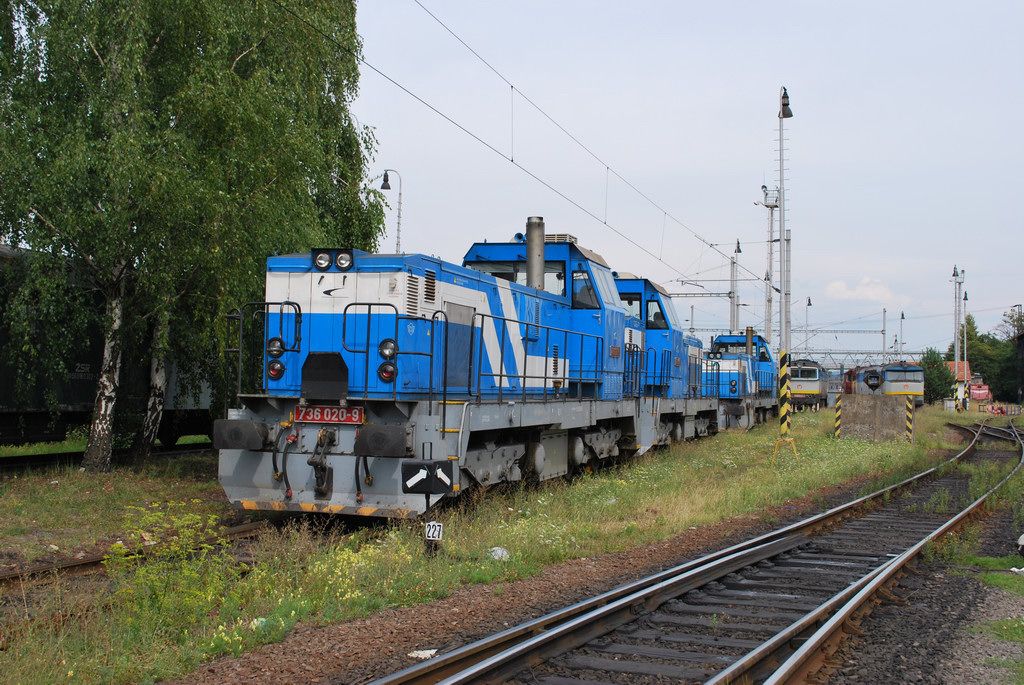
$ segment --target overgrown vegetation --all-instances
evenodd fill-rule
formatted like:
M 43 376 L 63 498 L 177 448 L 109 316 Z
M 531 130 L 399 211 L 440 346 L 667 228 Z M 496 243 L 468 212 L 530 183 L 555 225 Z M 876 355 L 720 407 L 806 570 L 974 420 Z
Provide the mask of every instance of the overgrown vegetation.
M 924 401 L 929 404 L 940 401 L 944 398 L 952 396 L 952 388 L 955 382 L 955 377 L 946 364 L 942 355 L 933 348 L 927 348 L 922 357 L 921 364 L 924 374 Z
M 125 533 L 126 512 L 132 507 L 177 499 L 189 501 L 195 512 L 224 515 L 230 512 L 216 477 L 216 458 L 211 452 L 164 459 L 155 456 L 140 466 L 115 468 L 108 479 L 100 481 L 72 466 L 19 475 L 0 480 L 0 551 L 8 561 L 20 556 L 30 560 L 45 555 L 70 555 L 76 552 L 110 544 Z
M 45 682 L 72 679 L 87 682 L 132 682 L 167 678 L 193 670 L 204 660 L 223 654 L 238 654 L 260 644 L 281 639 L 299 621 L 322 623 L 361 617 L 386 607 L 413 605 L 448 595 L 463 584 L 523 579 L 564 560 L 621 550 L 668 538 L 729 517 L 755 514 L 771 518 L 765 509 L 854 478 L 869 479 L 920 468 L 942 457 L 929 448 L 945 446 L 942 420 L 923 420 L 917 446 L 900 442 L 878 444 L 830 438 L 831 412 L 799 414 L 793 419 L 799 458 L 782 454 L 775 463 L 770 459 L 776 434 L 771 424 L 750 432 L 732 431 L 569 481 L 554 482 L 539 488 L 492 492 L 485 498 L 439 514 L 447 527 L 442 555 L 431 559 L 424 556 L 421 524 L 408 523 L 343 535 L 298 524 L 261 535 L 244 565 L 230 556 L 222 545 L 210 544 L 197 554 L 183 551 L 209 529 L 210 519 L 181 506 L 149 507 L 145 517 L 133 510 L 131 533 L 110 561 L 111 587 L 98 595 L 71 598 L 74 586 L 46 595 L 72 620 L 51 622 L 53 607 L 24 607 L 34 617 L 13 623 L 0 658 L 6 675 L 17 682 Z M 139 540 L 167 538 L 173 528 L 182 532 L 153 562 L 134 559 L 130 550 Z M 488 552 L 497 545 L 509 550 L 509 561 L 495 561 Z

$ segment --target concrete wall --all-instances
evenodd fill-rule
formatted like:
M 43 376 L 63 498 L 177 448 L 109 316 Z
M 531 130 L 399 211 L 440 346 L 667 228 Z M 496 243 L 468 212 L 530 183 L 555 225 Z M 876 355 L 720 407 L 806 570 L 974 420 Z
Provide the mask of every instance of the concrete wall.
M 841 437 L 853 437 L 875 441 L 906 439 L 905 396 L 884 396 L 843 394 Z

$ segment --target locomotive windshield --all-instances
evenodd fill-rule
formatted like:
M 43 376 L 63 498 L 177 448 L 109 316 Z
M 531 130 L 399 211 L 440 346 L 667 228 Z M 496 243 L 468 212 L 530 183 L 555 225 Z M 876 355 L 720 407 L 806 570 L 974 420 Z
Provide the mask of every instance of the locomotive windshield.
M 886 370 L 885 377 L 887 381 L 900 382 L 924 382 L 924 377 L 923 370 L 897 369 L 899 370 Z
M 792 379 L 803 380 L 819 380 L 819 370 L 815 367 L 794 367 L 791 372 Z
M 626 310 L 627 316 L 637 318 L 637 319 L 641 318 L 641 302 L 642 296 L 638 293 L 626 293 L 619 296 Z

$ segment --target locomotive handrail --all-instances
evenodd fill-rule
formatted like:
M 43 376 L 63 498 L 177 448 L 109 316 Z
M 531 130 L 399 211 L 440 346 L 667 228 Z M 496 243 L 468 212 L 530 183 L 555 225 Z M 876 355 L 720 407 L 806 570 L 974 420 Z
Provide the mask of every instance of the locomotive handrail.
M 579 376 L 573 376 L 569 373 L 571 368 L 571 359 L 567 354 L 561 358 L 566 364 L 566 383 L 577 382 L 577 398 L 582 398 L 582 383 L 602 384 L 604 374 L 623 374 L 618 371 L 606 371 L 604 367 L 604 348 L 605 340 L 603 336 L 550 326 L 543 324 L 480 312 L 476 312 L 473 317 L 470 334 L 470 349 L 474 351 L 470 356 L 467 377 L 468 390 L 473 396 L 473 359 L 478 356 L 481 360 L 476 369 L 475 395 L 480 402 L 483 395 L 482 379 L 486 377 L 497 380 L 497 401 L 502 402 L 504 395 L 504 383 L 506 379 L 518 379 L 522 386 L 522 398 L 527 399 L 526 384 L 528 380 L 542 380 L 543 398 L 548 396 L 547 385 L 549 380 L 561 380 L 561 375 L 556 378 L 548 375 L 548 361 L 552 355 L 551 333 L 561 334 L 563 353 L 567 347 L 571 336 L 579 338 Z M 505 353 L 505 342 L 510 324 L 532 327 L 545 332 L 545 359 L 543 375 L 527 373 L 528 343 L 524 338 L 524 361 L 520 373 L 506 374 Z M 487 319 L 503 322 L 499 339 L 499 359 L 497 372 L 484 373 L 482 361 L 484 353 L 483 326 Z M 594 369 L 584 369 L 583 359 L 585 343 L 589 339 L 595 344 Z M 480 331 L 479 340 L 474 340 L 479 325 Z M 561 397 L 568 400 L 568 392 Z
M 403 320 L 422 320 L 421 317 L 404 314 L 400 314 L 396 305 L 385 302 L 352 302 L 345 306 L 342 313 L 342 329 L 341 336 L 343 349 L 353 354 L 361 354 L 366 355 L 366 362 L 364 366 L 364 379 L 363 388 L 364 400 L 369 397 L 370 344 L 371 332 L 372 327 L 368 318 L 366 328 L 366 349 L 353 349 L 347 345 L 347 330 L 349 314 L 349 310 L 355 307 L 365 307 L 367 311 L 367 317 L 371 316 L 374 307 L 391 309 L 395 317 L 393 339 L 397 343 L 399 335 L 399 323 Z M 401 355 L 420 356 L 426 356 L 433 360 L 433 348 L 428 352 L 413 350 L 403 350 L 401 346 L 397 346 L 396 358 Z M 397 399 L 397 381 L 392 386 L 392 399 Z M 431 318 L 432 332 L 434 320 Z M 432 377 L 430 383 L 432 393 Z M 431 337 L 431 342 L 435 338 Z
M 638 398 L 643 396 L 643 379 L 645 371 L 644 366 L 645 359 L 640 353 L 642 348 L 634 343 L 626 343 L 625 348 L 623 386 L 623 396 Z
M 278 337 L 282 342 L 284 352 L 301 352 L 301 333 L 302 317 L 301 306 L 293 300 L 278 301 L 249 302 L 229 312 L 226 317 L 230 328 L 230 321 L 238 321 L 237 348 L 227 348 L 225 353 L 237 353 L 237 372 L 236 397 L 242 394 L 242 378 L 244 370 L 244 331 L 245 311 L 252 308 L 251 316 L 255 322 L 258 313 L 262 315 L 265 330 L 268 313 L 267 307 L 278 306 Z M 294 319 L 294 347 L 287 347 L 285 339 L 283 322 L 285 308 L 293 309 Z M 261 367 L 260 374 L 260 389 L 266 391 L 265 376 Z M 261 341 L 262 356 L 266 357 L 266 341 Z

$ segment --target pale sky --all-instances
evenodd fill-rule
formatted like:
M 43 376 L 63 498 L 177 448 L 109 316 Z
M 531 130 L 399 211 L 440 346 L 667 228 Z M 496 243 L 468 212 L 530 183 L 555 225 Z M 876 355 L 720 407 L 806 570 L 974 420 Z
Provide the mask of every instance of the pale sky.
M 810 325 L 879 329 L 882 307 L 888 308 L 890 344 L 904 310 L 906 349 L 945 348 L 951 338 L 953 263 L 966 269 L 970 308 L 984 331 L 996 325 L 1003 309 L 1024 300 L 1024 222 L 1020 197 L 1024 181 L 1024 40 L 1024 2 L 729 2 L 486 2 L 422 0 L 424 4 L 521 90 L 623 176 L 687 226 L 731 254 L 737 238 L 744 242 L 740 264 L 764 276 L 767 211 L 756 205 L 762 183 L 777 184 L 777 107 L 779 86 L 788 86 L 795 117 L 786 121 L 788 224 L 793 236 L 793 326 L 802 328 L 808 295 Z M 606 169 L 533 109 L 501 80 L 411 0 L 360 2 L 358 18 L 365 59 L 546 181 L 602 219 L 595 220 L 365 67 L 354 112 L 380 139 L 375 167 L 398 169 L 403 179 L 402 251 L 431 253 L 457 263 L 474 240 L 506 240 L 523 227 L 527 216 L 542 215 L 550 233 L 570 233 L 605 257 L 615 270 L 638 273 L 664 283 L 683 274 L 727 280 L 728 261 L 699 242 L 664 215 L 611 175 L 606 187 Z M 679 300 L 680 316 L 687 319 L 692 302 L 698 327 L 727 325 L 726 299 Z M 741 323 L 761 327 L 764 307 L 762 283 L 741 282 Z M 815 337 L 813 347 L 881 348 L 878 334 Z M 383 251 L 393 251 L 397 184 L 393 182 Z M 629 244 L 602 222 L 606 221 L 668 264 Z M 710 282 L 707 290 L 728 291 L 728 282 Z

